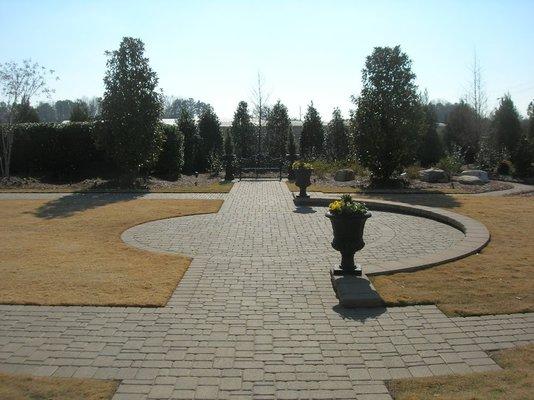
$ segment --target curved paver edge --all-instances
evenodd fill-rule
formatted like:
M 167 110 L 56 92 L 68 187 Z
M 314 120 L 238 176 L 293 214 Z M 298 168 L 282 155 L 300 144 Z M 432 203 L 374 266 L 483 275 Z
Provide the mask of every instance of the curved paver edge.
M 463 240 L 448 249 L 425 256 L 407 258 L 400 261 L 389 261 L 373 265 L 379 271 L 367 273 L 368 276 L 381 275 L 418 270 L 428 268 L 457 260 L 479 252 L 489 243 L 491 235 L 488 229 L 481 222 L 469 217 L 443 209 L 382 200 L 362 198 L 356 200 L 363 202 L 372 210 L 399 213 L 428 218 L 451 226 L 463 232 L 465 236 Z M 310 198 L 305 200 L 295 199 L 295 205 L 300 206 L 327 206 L 333 200 L 330 198 Z

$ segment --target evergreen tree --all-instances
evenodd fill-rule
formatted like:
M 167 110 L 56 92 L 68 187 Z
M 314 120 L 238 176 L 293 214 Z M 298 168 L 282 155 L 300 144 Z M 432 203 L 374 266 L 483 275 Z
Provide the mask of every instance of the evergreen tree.
M 516 149 L 512 155 L 512 160 L 515 168 L 515 172 L 517 176 L 522 177 L 527 177 L 531 175 L 533 171 L 532 164 L 534 161 L 534 143 L 531 141 L 529 141 L 526 135 L 522 135 L 519 141 Z
M 362 78 L 363 88 L 359 98 L 355 99 L 357 110 L 355 114 L 355 121 L 357 128 L 355 135 L 358 157 L 361 163 L 370 169 L 374 180 L 389 180 L 394 173 L 400 173 L 403 166 L 413 162 L 424 127 L 424 116 L 421 108 L 414 74 L 411 68 L 411 62 L 407 55 L 401 52 L 400 46 L 392 47 L 376 47 L 371 55 L 367 57 L 365 66 L 362 72 Z
M 201 142 L 200 145 L 200 150 L 198 162 L 199 162 L 198 168 L 202 171 L 207 170 L 210 166 L 210 159 L 215 158 L 221 158 L 223 147 L 223 140 L 221 132 L 219 119 L 211 106 L 206 108 L 205 108 L 200 117 L 198 123 L 198 130 Z
M 435 107 L 431 104 L 424 105 L 425 119 L 425 123 L 426 129 L 423 136 L 419 150 L 418 158 L 422 166 L 429 166 L 438 162 L 444 154 L 442 141 L 439 137 L 436 129 L 437 119 L 435 111 Z
M 530 103 L 527 110 L 527 114 L 529 119 L 529 124 L 528 137 L 531 142 L 534 143 L 534 100 L 530 102 Z
M 300 154 L 301 158 L 308 159 L 316 156 L 322 154 L 324 138 L 324 128 L 319 114 L 312 102 L 308 107 L 304 120 L 300 141 Z
M 182 170 L 184 153 L 183 150 L 183 136 L 177 126 L 167 125 L 162 125 L 162 126 L 165 139 L 161 153 L 159 154 L 155 169 L 156 173 L 160 176 L 167 179 L 174 180 L 178 179 Z
M 70 122 L 84 122 L 89 121 L 89 110 L 87 104 L 80 100 L 78 100 L 75 104 L 72 110 L 69 118 Z
M 60 100 L 55 102 L 54 106 L 56 113 L 57 121 L 62 122 L 68 120 L 71 114 L 74 104 L 75 103 L 70 100 Z
M 478 134 L 477 115 L 474 109 L 463 100 L 452 109 L 448 116 L 444 137 L 445 143 L 449 151 L 458 146 L 466 162 L 471 163 L 474 161 L 480 147 L 480 138 Z
M 492 121 L 492 132 L 494 137 L 494 141 L 500 151 L 505 149 L 513 154 L 517 148 L 521 135 L 521 126 L 519 114 L 509 94 L 507 94 L 502 98 L 500 99 L 500 103 L 494 114 Z
M 290 130 L 288 133 L 288 146 L 287 144 L 288 154 L 289 174 L 288 178 L 290 179 L 294 179 L 294 171 L 292 168 L 292 164 L 296 161 L 297 157 L 295 140 L 293 132 Z
M 22 103 L 15 106 L 14 111 L 14 118 L 13 122 L 18 123 L 38 123 L 40 120 L 37 111 L 32 107 L 28 101 L 23 101 Z
M 291 127 L 290 120 L 288 116 L 287 108 L 279 101 L 272 107 L 272 109 L 267 118 L 266 128 L 265 143 L 267 149 L 267 153 L 270 157 L 277 158 L 285 158 L 286 150 L 287 136 Z
M 57 120 L 56 112 L 54 107 L 48 103 L 44 103 L 42 102 L 37 106 L 36 110 L 38 115 L 41 122 L 56 122 Z
M 192 115 L 187 108 L 182 108 L 178 119 L 176 122 L 178 129 L 182 134 L 184 138 L 184 157 L 183 168 L 184 172 L 191 173 L 199 170 L 196 164 L 199 143 L 199 138 L 196 125 Z
M 248 111 L 248 106 L 246 102 L 242 101 L 239 103 L 232 122 L 231 131 L 232 136 L 235 145 L 237 158 L 247 158 L 253 155 L 255 146 L 254 133 L 254 126 L 251 120 L 251 116 Z
M 105 136 L 104 141 L 107 152 L 115 162 L 123 174 L 123 178 L 132 179 L 138 175 L 140 168 L 152 165 L 160 152 L 163 139 L 163 135 L 160 125 L 163 103 L 160 95 L 156 90 L 158 79 L 156 73 L 150 68 L 148 58 L 144 57 L 144 45 L 141 40 L 129 37 L 124 37 L 118 50 L 106 53 L 108 57 L 106 74 L 104 79 L 105 91 L 102 103 L 102 116 L 105 126 Z
M 234 178 L 234 170 L 235 160 L 234 147 L 233 143 L 232 138 L 229 132 L 227 132 L 224 139 L 224 157 L 225 177 L 225 181 L 232 181 Z
M 335 108 L 332 114 L 332 118 L 327 127 L 327 153 L 330 159 L 341 160 L 347 159 L 349 152 L 349 134 L 348 129 L 344 122 L 339 108 Z

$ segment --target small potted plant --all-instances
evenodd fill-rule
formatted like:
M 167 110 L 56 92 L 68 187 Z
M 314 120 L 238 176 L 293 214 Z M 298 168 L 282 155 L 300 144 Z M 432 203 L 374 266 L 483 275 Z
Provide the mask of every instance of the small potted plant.
M 361 250 L 365 245 L 363 238 L 363 232 L 366 221 L 371 215 L 365 204 L 354 201 L 350 195 L 347 194 L 342 196 L 340 200 L 333 201 L 330 205 L 326 215 L 330 220 L 332 225 L 334 237 L 332 243 L 332 247 L 341 253 L 342 259 L 339 268 L 332 271 L 336 275 L 354 275 L 361 276 L 362 272 L 360 265 L 354 263 L 354 256 L 355 252 Z
M 297 198 L 309 198 L 309 196 L 306 192 L 306 188 L 311 185 L 311 175 L 313 171 L 313 166 L 310 164 L 300 160 L 296 161 L 292 164 L 292 169 L 294 172 L 295 180 L 295 184 L 300 188 L 300 192 Z

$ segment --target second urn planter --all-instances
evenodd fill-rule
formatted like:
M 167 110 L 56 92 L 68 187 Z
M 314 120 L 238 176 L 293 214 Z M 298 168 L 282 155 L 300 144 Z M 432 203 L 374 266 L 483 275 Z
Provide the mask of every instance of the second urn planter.
M 311 175 L 313 171 L 313 167 L 309 164 L 302 161 L 297 161 L 292 164 L 292 169 L 294 173 L 295 183 L 296 186 L 299 187 L 300 191 L 298 198 L 310 198 L 306 191 L 307 187 L 311 185 Z
M 330 219 L 333 230 L 333 236 L 332 247 L 341 253 L 342 259 L 338 269 L 334 269 L 333 273 L 336 275 L 351 275 L 362 276 L 362 267 L 354 262 L 354 256 L 356 252 L 362 249 L 365 245 L 363 238 L 363 234 L 366 221 L 371 215 L 365 205 L 354 201 L 350 195 L 343 195 L 341 199 L 333 202 L 329 205 L 329 209 L 325 216 Z

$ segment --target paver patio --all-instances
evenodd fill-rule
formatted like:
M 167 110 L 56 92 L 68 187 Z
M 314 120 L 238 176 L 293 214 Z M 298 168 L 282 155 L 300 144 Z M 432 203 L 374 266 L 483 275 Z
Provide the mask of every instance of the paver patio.
M 534 314 L 522 314 L 450 319 L 434 306 L 425 306 L 348 310 L 338 309 L 327 271 L 340 257 L 329 246 L 330 234 L 328 223 L 319 209 L 307 208 L 296 210 L 285 183 L 269 182 L 239 182 L 225 198 L 225 202 L 218 215 L 186 217 L 145 224 L 124 233 L 122 238 L 129 243 L 159 251 L 179 251 L 195 257 L 166 308 L 150 308 L 0 306 L 0 371 L 64 377 L 72 376 L 123 380 L 114 399 L 210 399 L 214 398 L 273 399 L 390 399 L 383 381 L 392 378 L 483 371 L 499 368 L 485 351 L 534 342 Z M 370 225 L 367 250 L 361 261 L 399 259 L 448 247 L 460 238 L 453 228 L 428 220 L 421 221 L 414 217 L 376 213 L 374 226 Z

